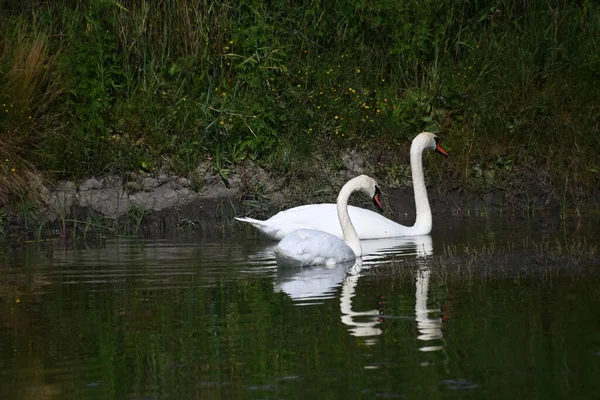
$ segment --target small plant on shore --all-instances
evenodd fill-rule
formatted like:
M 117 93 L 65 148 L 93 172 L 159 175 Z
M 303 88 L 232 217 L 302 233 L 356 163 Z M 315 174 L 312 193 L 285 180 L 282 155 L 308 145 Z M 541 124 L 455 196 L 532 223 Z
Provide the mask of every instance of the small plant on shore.
M 141 206 L 135 205 L 130 205 L 125 216 L 124 233 L 128 233 L 139 234 L 141 225 L 144 218 L 148 214 L 148 210 Z

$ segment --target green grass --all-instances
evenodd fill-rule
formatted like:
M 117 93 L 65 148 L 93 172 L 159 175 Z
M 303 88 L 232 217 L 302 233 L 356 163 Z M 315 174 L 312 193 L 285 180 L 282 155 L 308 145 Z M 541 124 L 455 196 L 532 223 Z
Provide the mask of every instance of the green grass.
M 579 204 L 595 200 L 600 186 L 599 128 L 600 20 L 597 4 L 587 0 L 578 5 L 560 1 L 430 1 L 354 0 L 287 2 L 182 0 L 150 2 L 104 0 L 41 2 L 31 0 L 0 5 L 0 158 L 0 204 L 14 204 L 16 199 L 36 200 L 32 176 L 52 180 L 166 169 L 192 177 L 199 162 L 209 160 L 225 181 L 230 167 L 249 159 L 293 182 L 313 178 L 318 160 L 327 160 L 330 171 L 339 168 L 341 150 L 357 149 L 368 154 L 383 178 L 404 186 L 409 139 L 422 130 L 437 131 L 451 156 L 446 162 L 428 164 L 429 182 L 444 191 L 458 189 L 471 194 L 503 189 L 517 205 L 529 196 L 533 185 L 557 203 Z

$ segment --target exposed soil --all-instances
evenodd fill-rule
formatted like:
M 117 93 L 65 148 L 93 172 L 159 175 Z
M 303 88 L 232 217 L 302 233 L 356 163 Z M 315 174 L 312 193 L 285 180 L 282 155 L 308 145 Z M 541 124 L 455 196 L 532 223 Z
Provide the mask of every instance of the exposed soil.
M 134 174 L 124 177 L 91 178 L 79 183 L 71 182 L 60 182 L 52 186 L 40 187 L 41 201 L 35 208 L 26 212 L 18 205 L 7 209 L 2 226 L 4 236 L 26 238 L 45 229 L 44 236 L 67 235 L 79 230 L 94 231 L 107 227 L 122 233 L 159 233 L 181 228 L 195 228 L 217 224 L 231 224 L 234 216 L 248 216 L 264 219 L 283 209 L 309 203 L 334 202 L 338 188 L 349 178 L 364 173 L 377 177 L 377 173 L 368 167 L 364 155 L 350 153 L 342 157 L 345 166 L 337 172 L 327 171 L 324 178 L 314 181 L 279 179 L 249 160 L 220 176 L 208 163 L 198 166 L 193 180 L 167 173 L 153 174 Z M 527 202 L 527 209 L 515 197 L 500 190 L 475 194 L 453 189 L 428 188 L 433 215 L 493 215 L 499 213 L 520 213 L 544 210 L 556 211 L 556 202 L 552 203 L 540 188 L 533 186 L 524 190 L 525 197 L 536 200 Z M 409 225 L 415 218 L 413 191 L 411 186 L 390 188 L 382 178 L 381 188 L 384 194 L 385 216 Z M 355 195 L 350 201 L 355 205 L 370 207 L 367 200 Z

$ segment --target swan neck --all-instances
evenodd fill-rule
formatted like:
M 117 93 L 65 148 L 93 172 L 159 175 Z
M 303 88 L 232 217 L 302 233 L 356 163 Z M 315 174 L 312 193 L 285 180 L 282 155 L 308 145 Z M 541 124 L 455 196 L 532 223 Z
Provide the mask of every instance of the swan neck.
M 424 234 L 428 234 L 431 230 L 432 224 L 432 217 L 425 182 L 423 168 L 422 158 L 424 147 L 413 144 L 410 155 L 413 187 L 414 191 L 416 212 L 416 218 L 414 228 L 417 229 Z
M 337 211 L 338 217 L 342 230 L 344 240 L 353 251 L 356 257 L 360 257 L 362 254 L 362 250 L 359 237 L 350 219 L 348 208 L 348 201 L 351 194 L 355 191 L 359 189 L 359 187 L 354 179 L 344 185 L 340 191 L 337 200 Z

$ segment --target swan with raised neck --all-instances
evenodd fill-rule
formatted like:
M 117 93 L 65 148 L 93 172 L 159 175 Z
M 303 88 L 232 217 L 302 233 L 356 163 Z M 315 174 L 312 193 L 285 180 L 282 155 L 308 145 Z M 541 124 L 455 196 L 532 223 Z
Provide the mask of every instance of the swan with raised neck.
M 440 145 L 438 137 L 434 134 L 429 132 L 423 132 L 415 137 L 412 142 L 410 150 L 410 160 L 416 211 L 416 217 L 414 225 L 410 228 L 416 233 L 413 235 L 430 234 L 432 227 L 432 215 L 425 182 L 423 168 L 423 150 L 428 149 L 433 150 L 447 157 L 447 153 Z
M 422 132 L 414 138 L 411 145 L 410 154 L 411 169 L 416 211 L 416 218 L 413 226 L 405 226 L 386 218 L 379 214 L 369 210 L 348 205 L 348 211 L 356 231 L 360 239 L 372 239 L 422 235 L 430 233 L 432 228 L 432 218 L 430 205 L 425 184 L 422 160 L 424 150 L 432 150 L 447 157 L 447 153 L 440 145 L 439 137 L 430 132 Z M 336 204 L 309 204 L 282 211 L 267 220 L 263 221 L 250 218 L 235 218 L 240 221 L 249 223 L 270 238 L 280 240 L 294 230 L 299 229 L 315 229 L 324 231 L 342 238 L 343 234 L 336 213 L 337 208 Z

